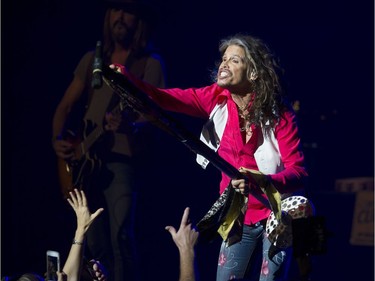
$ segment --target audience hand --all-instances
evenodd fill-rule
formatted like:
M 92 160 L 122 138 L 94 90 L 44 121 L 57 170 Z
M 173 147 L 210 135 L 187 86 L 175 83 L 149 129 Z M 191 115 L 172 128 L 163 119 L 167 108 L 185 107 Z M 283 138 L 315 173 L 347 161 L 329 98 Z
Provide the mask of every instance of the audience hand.
M 93 274 L 94 274 L 96 280 L 101 281 L 106 281 L 107 279 L 106 274 L 106 270 L 102 264 L 99 261 L 95 260 L 91 260 L 90 262 L 92 265 Z
M 189 212 L 190 210 L 188 206 L 184 211 L 180 225 L 180 227 L 176 233 L 176 229 L 172 226 L 166 226 L 165 228 L 171 235 L 175 243 L 179 250 L 186 250 L 193 249 L 195 245 L 197 242 L 199 234 L 195 229 L 191 227 L 191 223 L 189 223 Z
M 70 198 L 67 199 L 69 203 L 72 207 L 76 214 L 77 220 L 77 231 L 79 230 L 83 232 L 85 234 L 89 227 L 99 214 L 101 214 L 104 210 L 103 208 L 99 208 L 95 213 L 91 214 L 89 210 L 86 197 L 84 191 L 82 190 L 75 189 L 74 192 L 70 192 Z

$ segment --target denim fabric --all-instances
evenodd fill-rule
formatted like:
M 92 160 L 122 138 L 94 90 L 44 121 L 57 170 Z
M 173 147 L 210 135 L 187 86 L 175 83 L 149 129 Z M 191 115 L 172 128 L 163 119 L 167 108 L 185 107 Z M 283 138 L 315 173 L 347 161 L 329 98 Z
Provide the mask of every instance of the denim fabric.
M 87 237 L 87 246 L 92 258 L 99 260 L 105 266 L 108 271 L 109 277 L 109 281 L 122 281 L 135 280 L 137 265 L 137 261 L 134 237 L 134 212 L 135 208 L 134 175 L 134 166 L 130 163 L 122 162 L 106 163 L 106 172 L 101 174 L 94 186 L 89 189 L 90 210 L 94 211 L 100 207 L 104 207 L 104 212 L 98 217 L 90 227 Z
M 217 271 L 217 281 L 238 280 L 249 280 L 253 281 L 257 280 L 261 281 L 282 280 L 286 280 L 288 264 L 291 257 L 291 252 L 289 249 L 280 251 L 270 260 L 268 256 L 268 250 L 271 244 L 266 236 L 265 230 L 263 225 L 258 223 L 257 225 L 253 226 L 244 225 L 243 234 L 241 241 L 228 247 L 226 242 L 222 242 L 219 255 Z

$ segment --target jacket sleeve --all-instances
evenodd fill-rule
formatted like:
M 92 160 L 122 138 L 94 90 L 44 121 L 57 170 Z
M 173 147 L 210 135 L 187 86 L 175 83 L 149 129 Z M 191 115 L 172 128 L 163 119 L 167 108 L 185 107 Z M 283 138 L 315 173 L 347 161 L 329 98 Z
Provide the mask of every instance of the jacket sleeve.
M 189 88 L 185 89 L 175 88 L 164 89 L 153 86 L 148 83 L 138 79 L 124 68 L 120 69 L 127 79 L 128 79 L 140 90 L 150 97 L 158 105 L 165 110 L 181 113 L 195 117 L 207 119 L 211 111 L 217 103 L 218 95 L 224 90 L 215 84 L 206 87 L 198 88 Z
M 308 175 L 305 168 L 304 157 L 301 146 L 297 123 L 295 114 L 291 111 L 286 111 L 275 129 L 275 135 L 278 142 L 282 161 L 285 169 L 275 174 L 270 175 L 276 188 L 281 193 L 293 192 L 303 188 L 305 179 Z

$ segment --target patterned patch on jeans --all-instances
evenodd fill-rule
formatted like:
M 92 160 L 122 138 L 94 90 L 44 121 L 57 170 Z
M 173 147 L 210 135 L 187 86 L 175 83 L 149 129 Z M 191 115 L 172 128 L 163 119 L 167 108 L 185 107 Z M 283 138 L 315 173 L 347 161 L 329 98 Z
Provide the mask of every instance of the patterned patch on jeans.
M 269 260 L 263 259 L 263 260 L 261 268 L 261 275 L 263 275 L 267 276 L 269 274 L 268 261 Z
M 224 266 L 224 265 L 226 262 L 226 257 L 222 252 L 219 257 L 218 265 L 220 266 Z

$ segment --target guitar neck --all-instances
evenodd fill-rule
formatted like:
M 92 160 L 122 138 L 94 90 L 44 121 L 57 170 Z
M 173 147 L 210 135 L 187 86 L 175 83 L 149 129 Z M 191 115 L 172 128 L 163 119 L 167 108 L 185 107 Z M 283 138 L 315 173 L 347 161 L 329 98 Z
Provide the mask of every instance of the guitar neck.
M 88 152 L 97 140 L 104 135 L 105 131 L 103 126 L 101 125 L 97 125 L 88 135 L 84 137 L 84 139 L 76 148 L 76 157 L 79 159 Z M 121 100 L 114 108 L 111 112 L 112 114 L 116 114 L 120 113 L 123 109 L 123 105 Z M 87 126 L 87 120 L 85 126 L 86 128 Z

